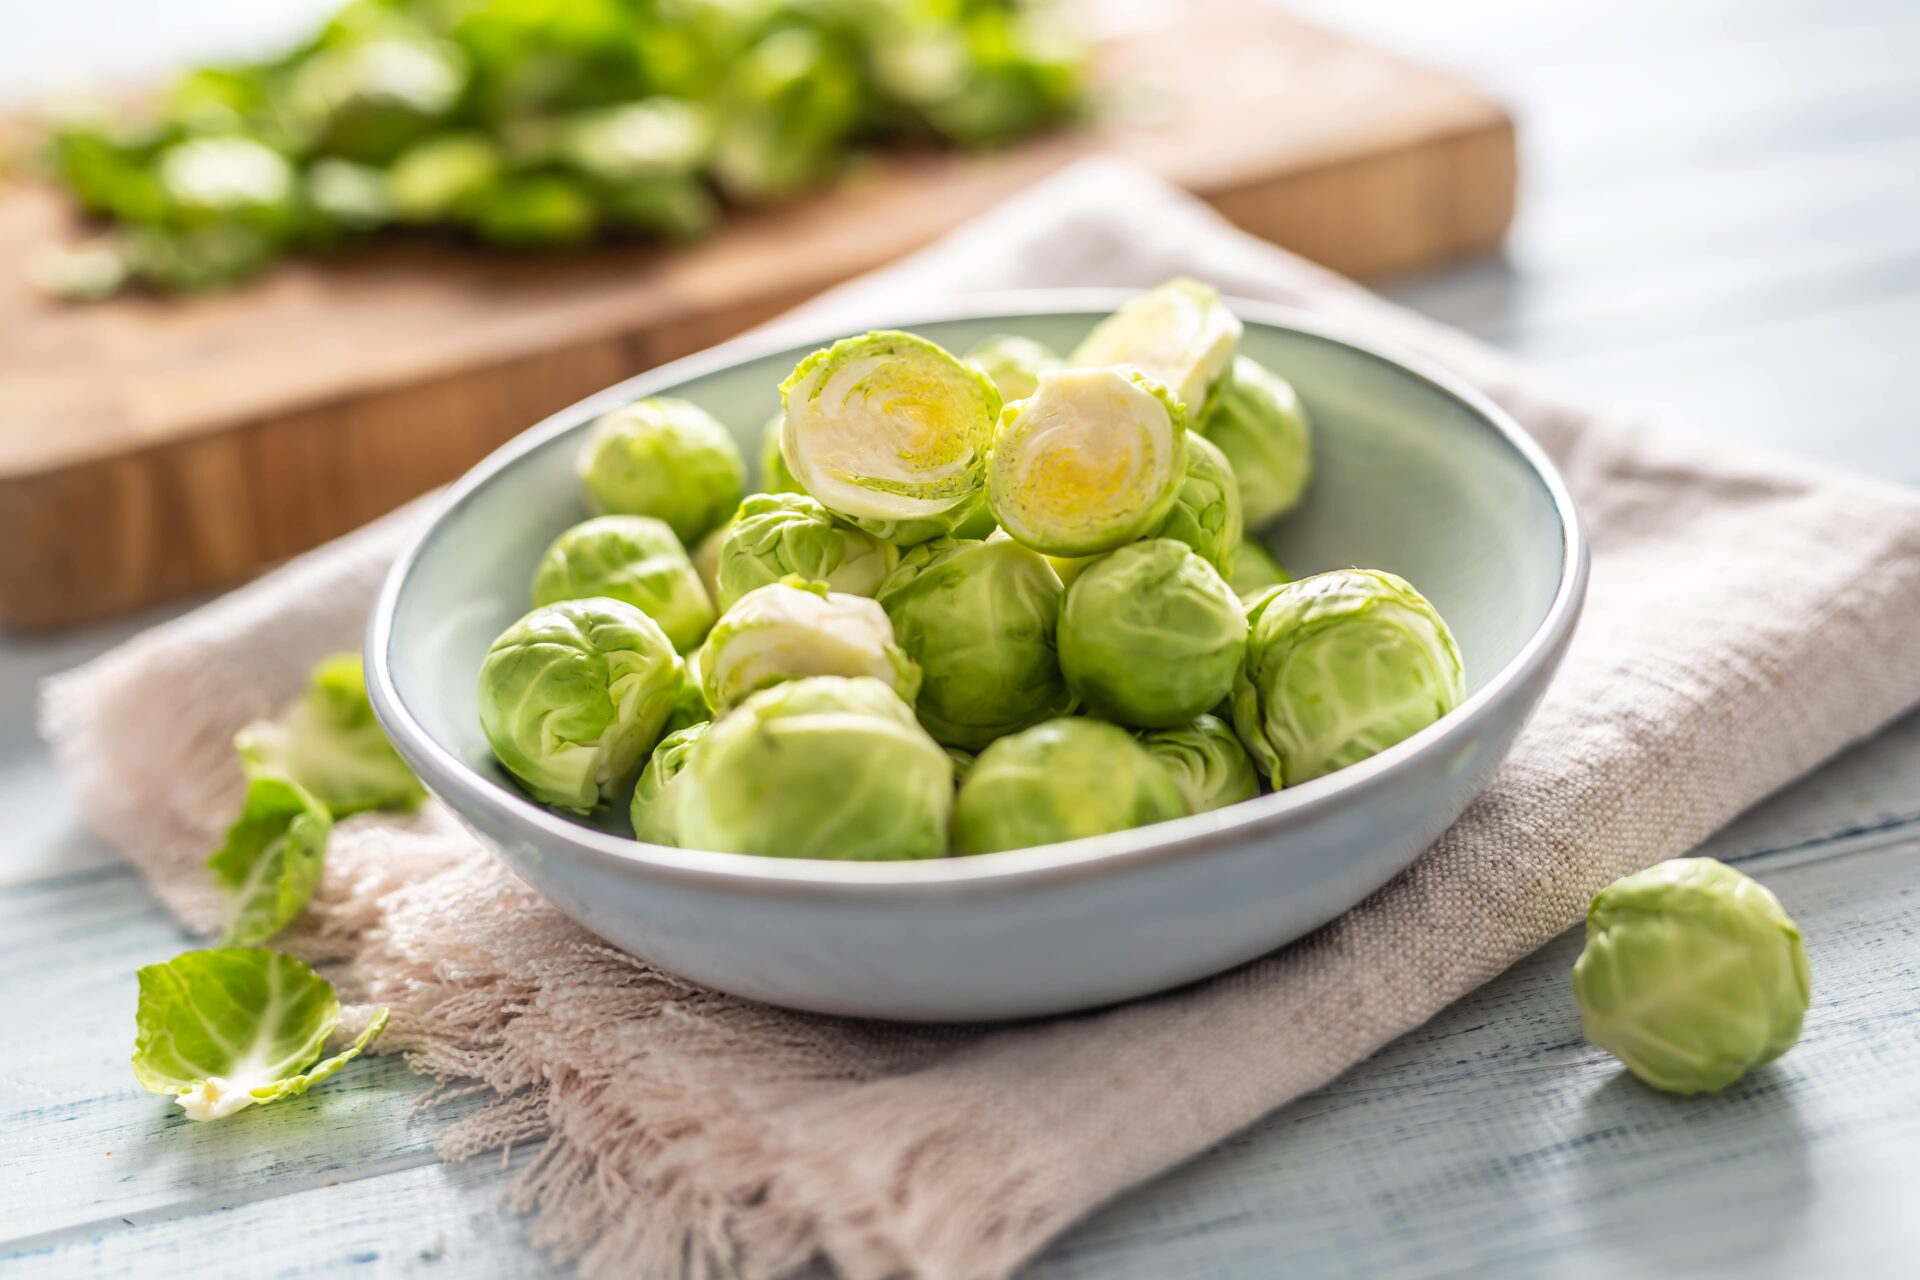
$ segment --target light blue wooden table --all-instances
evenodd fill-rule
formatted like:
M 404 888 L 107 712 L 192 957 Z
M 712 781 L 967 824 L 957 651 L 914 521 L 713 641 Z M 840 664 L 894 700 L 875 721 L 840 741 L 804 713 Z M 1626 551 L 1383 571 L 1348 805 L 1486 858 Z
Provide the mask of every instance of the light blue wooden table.
M 1920 717 L 1913 717 L 1736 821 L 1705 848 L 1763 878 L 1805 927 L 1817 988 L 1803 1041 L 1787 1058 L 1720 1097 L 1681 1102 L 1642 1090 L 1581 1041 L 1565 975 L 1580 941 L 1571 933 L 1329 1086 L 1082 1224 L 1032 1269 L 1037 1277 L 1501 1276 L 1920 1275 Z M 1892 478 L 1920 481 L 1920 16 L 1912 0 L 1632 0 L 1598 7 L 1476 0 L 1433 5 L 1315 1 L 1326 18 L 1482 76 L 1520 110 L 1528 144 L 1525 212 L 1506 256 L 1395 283 L 1388 293 L 1521 353 L 1581 388 L 1729 436 L 1795 449 Z M 438 1115 L 410 1113 L 425 1087 L 391 1058 L 359 1062 L 322 1091 L 220 1126 L 194 1126 L 136 1087 L 127 1069 L 136 966 L 174 954 L 186 943 L 133 878 L 86 836 L 31 728 L 33 682 L 130 634 L 127 624 L 55 639 L 0 641 L 0 1276 L 551 1275 L 496 1200 L 508 1174 L 495 1160 L 449 1168 L 431 1153 Z M 0 95 L 49 64 L 134 68 L 216 37 L 226 22 L 288 20 L 230 0 L 154 10 L 130 0 L 77 0 L 9 13 L 0 45 Z

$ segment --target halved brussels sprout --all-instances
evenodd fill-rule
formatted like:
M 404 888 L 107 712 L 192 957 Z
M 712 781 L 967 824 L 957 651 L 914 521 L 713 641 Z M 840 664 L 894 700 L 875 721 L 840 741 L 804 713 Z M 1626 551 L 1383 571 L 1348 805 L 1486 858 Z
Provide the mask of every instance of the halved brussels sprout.
M 810 581 L 824 581 L 833 591 L 871 598 L 899 560 L 899 549 L 865 531 L 840 523 L 819 503 L 802 494 L 760 494 L 748 496 L 740 506 L 721 549 L 718 567 L 719 605 L 725 611 L 747 593 L 793 574 Z
M 1189 431 L 1186 438 L 1186 469 L 1174 502 L 1166 517 L 1149 537 L 1174 539 L 1188 545 L 1227 578 L 1233 575 L 1243 537 L 1241 498 L 1231 465 L 1219 449 L 1206 438 Z
M 675 847 L 679 842 L 675 804 L 678 794 L 673 786 L 684 768 L 692 748 L 711 727 L 711 722 L 702 722 L 671 732 L 658 743 L 641 773 L 630 806 L 630 816 L 635 838 L 645 842 Z
M 1062 367 L 1063 362 L 1053 351 L 1037 341 L 1016 335 L 1001 334 L 989 337 L 968 351 L 964 359 L 993 381 L 1004 402 L 1009 403 L 1030 396 L 1037 388 L 1039 374 Z
M 1235 558 L 1235 567 L 1228 577 L 1230 584 L 1244 602 L 1249 602 L 1261 592 L 1271 587 L 1286 584 L 1294 579 L 1260 541 L 1245 539 Z
M 1168 771 L 1193 813 L 1205 812 L 1253 798 L 1261 792 L 1258 776 L 1248 753 L 1230 727 L 1216 716 L 1205 714 L 1184 725 L 1144 733 L 1139 741 Z
M 747 593 L 714 626 L 696 659 L 707 704 L 720 714 L 758 690 L 795 678 L 814 675 L 865 676 L 879 680 L 911 704 L 921 684 L 921 671 L 896 643 L 886 612 L 873 600 L 829 591 L 826 585 L 792 577 Z
M 1772 893 L 1744 874 L 1710 858 L 1671 860 L 1613 883 L 1594 898 L 1587 915 L 1587 943 L 1572 972 L 1585 1038 L 1619 1058 L 1642 1081 L 1664 1091 L 1689 1095 L 1725 1088 L 1750 1069 L 1779 1057 L 1797 1041 L 1810 1000 L 1810 973 L 1800 933 Z
M 1235 360 L 1200 424 L 1200 429 L 1226 456 L 1238 485 L 1245 522 L 1257 527 L 1293 510 L 1312 474 L 1311 432 L 1308 417 L 1290 383 L 1243 355 Z
M 754 694 L 708 730 L 687 756 L 670 787 L 671 813 L 682 847 L 769 856 L 854 860 L 933 858 L 944 854 L 954 794 L 952 761 L 918 724 L 911 709 L 883 681 L 818 676 L 790 681 Z
M 1457 706 L 1464 696 L 1463 667 L 1453 636 L 1436 609 L 1406 581 L 1385 571 L 1343 570 L 1311 576 L 1264 592 L 1248 606 L 1249 632 L 1245 665 L 1234 686 L 1234 728 L 1275 789 L 1292 786 L 1358 762 L 1423 729 Z
M 759 489 L 767 493 L 805 493 L 805 489 L 792 474 L 781 451 L 780 438 L 785 418 L 784 413 L 775 413 L 764 426 L 759 459 L 760 465 Z
M 975 513 L 985 459 L 1001 401 L 991 381 L 932 342 L 901 332 L 875 332 L 844 339 L 803 359 L 781 386 L 785 416 L 780 448 L 794 476 L 810 495 L 838 516 L 901 545 L 950 532 Z
M 532 580 L 532 601 L 537 607 L 565 600 L 609 597 L 633 605 L 657 622 L 678 651 L 698 645 L 717 615 L 686 550 L 667 524 L 650 516 L 597 516 L 562 533 L 543 555 Z
M 980 753 L 955 799 L 954 850 L 963 855 L 1029 847 L 1124 830 L 1184 816 L 1190 811 L 1168 770 L 1129 734 L 1113 725 L 1081 717 L 1051 720 L 994 742 Z
M 1066 591 L 1058 633 L 1060 664 L 1068 685 L 1091 714 L 1136 727 L 1159 728 L 1184 724 L 1219 704 L 1232 690 L 1246 647 L 1248 626 L 1241 602 L 1214 568 L 1182 542 L 1158 538 L 1124 547 L 1085 568 Z
M 1235 357 L 1243 327 L 1238 318 L 1221 302 L 1218 290 L 1197 281 L 1176 277 L 1139 296 L 1099 323 L 1074 351 L 1067 362 L 1074 367 L 1132 365 L 1163 385 L 1198 421 L 1211 391 Z
M 902 647 L 920 666 L 924 679 L 915 705 L 922 722 L 939 743 L 976 749 L 1001 736 L 1065 713 L 1073 706 L 1058 665 L 1055 640 L 1062 586 L 1047 559 L 1000 534 L 985 541 L 938 540 L 911 548 L 877 593 Z
M 682 687 L 681 661 L 660 626 L 634 606 L 607 597 L 540 606 L 511 626 L 494 641 L 481 668 L 478 692 L 481 725 L 496 756 L 537 800 L 584 814 L 619 795 L 634 780 L 642 758 L 654 745 Z
M 1168 515 L 1184 479 L 1186 462 L 1185 412 L 1163 387 L 1135 370 L 1076 368 L 1042 373 L 1035 394 L 1006 407 L 997 429 L 987 470 L 988 501 L 995 520 L 1017 541 L 1052 556 L 1083 556 L 1111 549 L 1144 537 Z
M 725 428 L 699 407 L 682 400 L 656 396 L 608 412 L 595 423 L 578 460 L 578 473 L 593 505 L 602 513 L 652 516 L 667 522 L 684 545 L 693 545 L 732 514 L 742 495 L 746 467 L 737 445 Z

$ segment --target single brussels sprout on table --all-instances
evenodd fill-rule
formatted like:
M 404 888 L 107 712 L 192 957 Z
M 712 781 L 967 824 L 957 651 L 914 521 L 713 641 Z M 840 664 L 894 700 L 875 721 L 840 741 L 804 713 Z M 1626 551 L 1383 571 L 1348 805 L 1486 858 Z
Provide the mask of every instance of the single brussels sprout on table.
M 854 860 L 934 858 L 944 854 L 954 798 L 953 762 L 916 721 L 910 707 L 886 684 L 875 679 L 817 676 L 786 682 L 753 694 L 715 724 L 691 747 L 666 789 L 682 847 L 768 856 Z
M 478 698 L 482 728 L 497 758 L 539 801 L 583 814 L 618 798 L 633 781 L 647 752 L 653 748 L 682 690 L 682 663 L 660 626 L 634 606 L 608 597 L 562 602 L 537 608 L 504 631 L 493 643 L 479 673 Z
M 1090 714 L 1140 728 L 1163 728 L 1184 724 L 1219 704 L 1232 690 L 1247 644 L 1248 624 L 1241 602 L 1217 571 L 1182 542 L 1159 538 L 1121 548 L 1085 568 L 1066 591 L 1058 630 L 1059 660 L 1068 685 Z
M 837 516 L 900 546 L 950 533 L 979 516 L 982 474 L 1001 401 L 991 381 L 935 344 L 906 333 L 883 331 L 845 339 L 802 360 L 780 388 L 785 412 L 780 448 L 791 472 L 806 492 Z
M 1134 370 L 1075 368 L 1042 373 L 1034 395 L 1006 407 L 995 433 L 987 473 L 988 502 L 995 520 L 1015 540 L 1051 556 L 1080 557 L 1112 549 L 1143 537 L 1167 517 L 1181 488 L 1186 466 L 1185 412 L 1162 386 Z
M 1709 858 L 1671 860 L 1615 882 L 1594 898 L 1587 915 L 1587 943 L 1572 972 L 1585 1039 L 1615 1055 L 1643 1082 L 1669 1093 L 1693 1094 L 1723 1089 L 1755 1067 L 1779 1057 L 1797 1042 L 1810 1000 L 1810 972 L 1800 933 L 1772 892 L 1738 871 Z
M 1249 601 L 1266 589 L 1292 582 L 1292 577 L 1264 545 L 1252 539 L 1243 540 L 1235 559 L 1233 571 L 1227 575 L 1230 584 L 1243 601 Z
M 1216 288 L 1183 277 L 1166 282 L 1133 299 L 1097 325 L 1068 358 L 1072 367 L 1132 365 L 1160 384 L 1199 422 L 1212 390 L 1236 355 L 1244 326 L 1222 302 Z
M 1001 334 L 987 338 L 967 352 L 964 360 L 992 380 L 1005 403 L 1026 398 L 1037 389 L 1039 374 L 1063 366 L 1063 362 L 1053 351 L 1037 341 L 1016 335 Z
M 670 527 L 660 520 L 642 516 L 601 516 L 572 527 L 551 544 L 536 569 L 531 588 L 532 604 L 542 606 L 566 600 L 608 597 L 633 605 L 658 623 L 676 649 L 685 651 L 699 644 L 714 621 L 716 612 L 688 555 Z
M 746 464 L 730 433 L 702 409 L 684 400 L 654 396 L 609 412 L 595 422 L 576 466 L 591 503 L 602 513 L 652 516 L 668 524 L 683 545 L 693 545 L 732 514 L 742 498 Z
M 1223 577 L 1232 578 L 1244 536 L 1241 500 L 1233 469 L 1219 449 L 1205 438 L 1189 431 L 1185 440 L 1186 467 L 1173 504 L 1164 520 L 1147 536 L 1182 541 L 1216 568 Z
M 1439 612 L 1405 580 L 1384 571 L 1345 570 L 1311 576 L 1267 591 L 1248 606 L 1249 629 L 1245 664 L 1234 686 L 1234 728 L 1275 789 L 1293 786 L 1356 763 L 1416 733 L 1452 710 L 1464 697 L 1463 666 L 1455 640 Z
M 1239 488 L 1244 519 L 1251 526 L 1263 525 L 1295 508 L 1312 474 L 1311 432 L 1307 416 L 1291 384 L 1244 355 L 1235 360 L 1200 424 L 1201 431 L 1227 458 Z
M 717 568 L 720 608 L 725 611 L 747 593 L 793 574 L 810 581 L 824 581 L 834 592 L 872 597 L 900 559 L 897 548 L 864 531 L 836 521 L 823 505 L 802 494 L 759 494 L 746 497 L 738 510 L 722 545 Z
M 782 493 L 806 493 L 804 488 L 790 470 L 781 451 L 780 439 L 785 417 L 784 412 L 774 414 L 767 422 L 763 431 L 760 453 L 760 467 L 759 486 L 762 492 L 777 494 Z
M 902 647 L 924 675 L 915 708 L 927 729 L 941 744 L 977 749 L 999 737 L 1070 711 L 1073 701 L 1060 670 L 1055 641 L 1062 587 L 1047 558 L 1001 535 L 983 541 L 937 540 L 911 548 L 877 593 Z
M 305 694 L 275 719 L 252 722 L 237 733 L 234 744 L 248 778 L 274 776 L 291 780 L 338 818 L 369 809 L 413 809 L 426 797 L 422 787 L 392 746 L 374 716 L 366 693 L 362 658 L 354 652 L 328 656 L 313 668 Z
M 748 593 L 726 612 L 710 632 L 696 659 L 707 703 L 719 715 L 757 691 L 798 677 L 820 675 L 875 678 L 911 704 L 920 687 L 921 670 L 896 643 L 886 612 L 873 600 L 829 591 L 825 585 L 792 577 Z
M 693 747 L 711 727 L 711 722 L 701 722 L 668 733 L 654 749 L 640 775 L 630 806 L 630 816 L 635 838 L 645 842 L 669 846 L 679 845 L 679 830 L 674 808 L 677 794 L 672 784 L 677 780 Z
M 1166 768 L 1193 813 L 1207 812 L 1259 796 L 1260 784 L 1254 765 L 1235 733 L 1223 720 L 1205 713 L 1187 724 L 1141 734 L 1140 743 Z
M 1036 846 L 1129 829 L 1184 816 L 1190 811 L 1171 775 L 1153 755 L 1125 731 L 1113 725 L 1084 718 L 1054 719 L 995 741 L 978 755 L 954 803 L 954 852 L 967 855 Z

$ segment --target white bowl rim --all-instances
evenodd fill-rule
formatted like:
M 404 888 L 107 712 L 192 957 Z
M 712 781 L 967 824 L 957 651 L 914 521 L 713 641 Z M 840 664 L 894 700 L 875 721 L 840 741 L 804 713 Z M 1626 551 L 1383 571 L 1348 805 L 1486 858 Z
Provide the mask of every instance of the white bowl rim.
M 1560 472 L 1536 440 L 1486 396 L 1423 359 L 1355 335 L 1338 323 L 1280 304 L 1228 297 L 1227 304 L 1244 321 L 1341 346 L 1425 383 L 1476 414 L 1516 452 L 1548 493 L 1561 533 L 1561 572 L 1553 600 L 1523 647 L 1473 695 L 1432 725 L 1365 760 L 1309 782 L 1208 813 L 1079 840 L 985 854 L 917 860 L 855 861 L 769 857 L 657 846 L 585 826 L 545 808 L 510 786 L 485 776 L 433 738 L 403 704 L 387 657 L 399 594 L 416 561 L 457 509 L 528 453 L 607 410 L 682 383 L 796 347 L 827 344 L 851 331 L 840 309 L 823 319 L 779 322 L 636 375 L 554 413 L 500 446 L 448 488 L 404 545 L 383 581 L 366 633 L 368 692 L 379 721 L 456 811 L 471 808 L 543 834 L 617 873 L 713 891 L 874 901 L 934 891 L 999 891 L 1099 877 L 1125 868 L 1204 856 L 1226 845 L 1279 838 L 1330 808 L 1355 803 L 1415 768 L 1416 762 L 1474 738 L 1561 653 L 1582 611 L 1591 555 L 1582 519 Z M 950 322 L 1111 313 L 1139 289 L 1099 288 L 986 292 L 868 327 L 901 329 Z

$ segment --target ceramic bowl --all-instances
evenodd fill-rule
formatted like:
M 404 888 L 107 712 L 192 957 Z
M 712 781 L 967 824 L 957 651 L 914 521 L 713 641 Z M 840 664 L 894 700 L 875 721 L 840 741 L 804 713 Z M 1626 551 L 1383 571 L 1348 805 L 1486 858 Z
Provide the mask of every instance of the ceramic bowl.
M 1304 785 L 1212 813 L 1098 838 L 967 858 L 875 864 L 757 857 L 649 846 L 632 840 L 621 812 L 583 821 L 534 804 L 493 761 L 477 720 L 476 674 L 491 639 L 527 609 L 529 576 L 548 541 L 588 514 L 572 469 L 575 452 L 596 415 L 638 397 L 664 393 L 696 401 L 732 428 L 752 460 L 782 378 L 800 358 L 844 330 L 752 335 L 629 380 L 551 417 L 495 452 L 450 489 L 390 570 L 370 625 L 366 655 L 372 704 L 396 745 L 429 788 L 522 878 L 590 931 L 652 963 L 723 991 L 804 1010 L 908 1020 L 992 1020 L 1082 1009 L 1155 992 L 1222 971 L 1288 943 L 1345 911 L 1408 865 L 1484 788 L 1544 690 L 1570 639 L 1583 596 L 1589 553 L 1567 488 L 1537 445 L 1493 404 L 1445 376 L 1268 305 L 1234 302 L 1246 325 L 1243 350 L 1293 381 L 1315 422 L 1316 475 L 1303 506 L 1261 536 L 1296 575 L 1354 565 L 1392 570 L 1414 582 L 1451 622 L 1466 662 L 1468 699 L 1444 720 L 1369 760 Z M 999 295 L 964 311 L 872 315 L 871 326 L 911 329 L 959 352 L 991 333 L 1017 332 L 1064 351 L 1126 295 L 1076 292 Z

